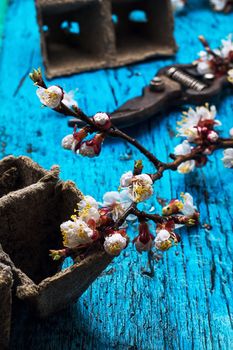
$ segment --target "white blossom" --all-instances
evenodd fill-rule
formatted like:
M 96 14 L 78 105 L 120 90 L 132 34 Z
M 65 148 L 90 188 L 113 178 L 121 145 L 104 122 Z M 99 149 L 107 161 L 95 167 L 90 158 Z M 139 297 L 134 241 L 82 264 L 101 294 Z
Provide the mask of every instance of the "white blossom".
M 129 195 L 132 200 L 137 203 L 142 202 L 146 200 L 153 195 L 153 182 L 150 176 L 146 174 L 141 174 L 133 177 L 132 181 L 132 185 L 129 188 Z
M 209 109 L 208 106 L 209 105 L 205 106 L 196 107 L 196 109 L 189 108 L 188 112 L 183 113 L 182 120 L 177 123 L 179 125 L 178 130 L 177 128 L 179 134 L 177 135 L 181 136 L 186 137 L 189 142 L 193 142 L 198 136 L 198 131 L 197 127 L 199 122 L 201 121 L 210 120 L 214 120 L 216 125 L 221 125 L 221 122 L 215 119 L 217 113 L 216 108 L 216 107 L 211 105 Z
M 183 215 L 187 216 L 191 216 L 195 213 L 196 209 L 193 202 L 193 197 L 188 193 L 183 193 L 185 194 L 181 194 L 181 196 L 183 200 L 183 207 L 181 211 Z
M 77 218 L 73 221 L 69 220 L 61 224 L 60 228 L 63 236 L 63 242 L 64 246 L 70 248 L 74 248 L 81 244 L 86 244 L 92 242 L 92 239 L 94 235 L 94 234 L 93 230 L 82 220 Z
M 185 6 L 185 1 L 183 0 L 172 0 L 171 2 L 173 11 L 175 12 L 179 12 L 183 10 Z
M 209 62 L 210 58 L 207 52 L 205 51 L 200 51 L 198 55 L 199 55 L 200 58 L 198 62 L 196 67 L 199 74 L 203 75 L 208 74 L 213 72 L 211 68 L 211 66 Z
M 194 170 L 195 166 L 195 162 L 194 160 L 190 160 L 185 162 L 184 162 L 178 166 L 177 171 L 182 174 L 186 174 L 192 172 Z
M 88 195 L 86 196 L 84 196 L 82 200 L 78 203 L 79 215 L 80 218 L 87 223 L 88 223 L 89 220 L 93 220 L 96 222 L 98 222 L 100 218 L 100 215 L 98 209 L 98 204 L 96 200 L 92 197 Z
M 175 155 L 185 155 L 189 154 L 192 150 L 192 148 L 190 144 L 187 140 L 184 140 L 181 144 L 177 145 L 174 150 Z
M 227 4 L 228 0 L 210 0 L 211 5 L 213 6 L 214 10 L 219 11 L 223 11 L 225 8 Z
M 226 39 L 221 40 L 222 46 L 220 49 L 220 53 L 223 58 L 227 58 L 229 56 L 230 52 L 233 52 L 233 47 L 232 34 L 229 34 Z
M 187 140 L 184 140 L 182 143 L 177 146 L 176 146 L 174 151 L 175 155 L 185 155 L 189 154 L 192 150 L 192 148 Z M 177 170 L 179 173 L 186 174 L 194 170 L 195 166 L 195 161 L 193 160 L 189 160 L 182 163 L 178 166 Z
M 96 209 L 98 209 L 98 204 L 96 200 L 91 196 L 90 195 L 86 195 L 86 197 L 85 195 L 79 203 L 78 202 L 78 206 L 81 210 L 82 209 L 88 206 L 93 207 Z
M 127 243 L 127 239 L 124 237 L 119 233 L 115 233 L 110 236 L 107 236 L 105 239 L 104 244 L 104 248 L 106 252 L 110 255 L 115 256 L 119 255 L 124 248 L 126 247 Z
M 189 109 L 188 114 L 196 117 L 197 121 L 214 120 L 219 125 L 221 125 L 221 122 L 217 120 L 215 120 L 217 113 L 216 107 L 213 105 L 209 107 L 208 104 L 205 106 L 196 107 L 196 109 L 191 112 L 191 108 Z
M 74 100 L 74 91 L 69 91 L 68 93 L 64 92 L 64 97 L 63 95 L 62 103 L 68 107 L 68 108 L 72 108 L 73 106 L 78 107 L 78 103 Z
M 129 197 L 128 192 L 129 191 L 125 190 L 120 192 L 114 191 L 106 192 L 103 197 L 103 201 L 102 206 L 106 208 L 109 208 L 109 212 L 111 213 L 112 217 L 112 219 L 116 222 L 128 208 L 131 204 L 132 202 L 130 198 Z
M 169 231 L 163 229 L 159 231 L 158 232 L 155 239 L 155 247 L 160 250 L 166 250 L 170 248 L 172 244 L 169 239 L 170 239 L 170 235 Z
M 223 153 L 224 157 L 222 159 L 223 162 L 225 167 L 228 168 L 233 168 L 233 148 L 227 148 L 229 149 L 225 149 Z
M 129 171 L 125 173 L 121 176 L 120 183 L 121 187 L 125 188 L 126 187 L 130 186 L 132 183 L 133 174 L 132 171 Z
M 99 221 L 100 217 L 99 211 L 95 208 L 94 207 L 90 207 L 86 206 L 88 207 L 82 209 L 79 214 L 79 217 L 88 224 L 89 220 L 93 220 L 97 223 Z
M 62 100 L 63 96 L 63 91 L 60 87 L 53 85 L 55 86 L 50 86 L 50 87 L 46 89 L 42 87 L 38 87 L 38 88 L 36 91 L 36 93 L 42 104 L 46 106 L 51 108 L 55 108 L 59 106 Z
M 205 51 L 201 51 L 199 54 L 200 58 L 197 62 L 197 71 L 202 75 L 210 73 L 215 73 L 214 68 L 211 64 L 212 59 L 213 61 L 213 56 Z M 226 39 L 221 40 L 221 46 L 219 49 L 215 49 L 213 50 L 216 54 L 222 58 L 229 58 L 229 54 L 233 51 L 233 47 L 232 34 L 229 34 Z M 222 1 L 220 0 L 212 0 L 212 4 L 214 4 L 216 10 L 220 11 L 225 8 L 225 6 L 227 2 L 227 0 Z
M 126 188 L 128 188 L 128 194 L 132 201 L 136 202 L 140 202 L 144 201 L 150 197 L 153 193 L 153 182 L 150 176 L 146 174 L 142 174 L 134 176 L 132 172 L 133 171 L 129 171 L 127 172 L 121 176 L 120 183 L 121 187 Z

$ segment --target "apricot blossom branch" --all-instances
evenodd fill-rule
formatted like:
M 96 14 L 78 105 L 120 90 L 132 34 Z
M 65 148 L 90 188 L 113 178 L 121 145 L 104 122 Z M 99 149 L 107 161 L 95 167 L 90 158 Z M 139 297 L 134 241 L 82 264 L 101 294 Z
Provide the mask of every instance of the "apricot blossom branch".
M 106 192 L 100 205 L 92 196 L 84 196 L 75 209 L 71 219 L 61 224 L 64 249 L 51 251 L 52 259 L 59 259 L 75 253 L 81 256 L 99 242 L 108 255 L 117 256 L 130 242 L 126 232 L 128 222 L 137 220 L 139 234 L 134 238 L 133 242 L 138 252 L 147 252 L 151 259 L 151 252 L 153 248 L 164 251 L 179 243 L 180 237 L 176 230 L 182 226 L 190 227 L 199 224 L 199 213 L 193 202 L 192 196 L 188 193 L 181 193 L 180 198 L 171 199 L 162 209 L 162 213 L 148 213 L 138 208 L 138 204 L 146 201 L 154 195 L 153 184 L 160 179 L 167 170 L 177 171 L 182 174 L 190 173 L 197 167 L 203 167 L 207 162 L 209 156 L 219 149 L 224 149 L 223 164 L 228 168 L 233 168 L 233 133 L 231 128 L 229 138 L 223 138 L 219 136 L 218 128 L 222 123 L 216 119 L 217 112 L 215 107 L 207 105 L 188 110 L 183 113 L 182 119 L 178 123 L 178 136 L 185 138 L 182 143 L 175 147 L 174 152 L 169 155 L 172 161 L 165 163 L 160 160 L 136 140 L 114 126 L 111 121 L 111 117 L 106 113 L 100 112 L 89 118 L 78 106 L 70 94 L 65 93 L 61 87 L 57 86 L 47 87 L 42 77 L 40 69 L 33 71 L 30 76 L 38 88 L 37 94 L 42 104 L 62 114 L 76 117 L 85 122 L 86 126 L 78 130 L 75 127 L 73 133 L 63 137 L 62 144 L 64 149 L 71 150 L 77 154 L 91 158 L 99 155 L 106 137 L 116 137 L 125 140 L 141 152 L 154 166 L 156 170 L 151 174 L 143 173 L 143 163 L 139 160 L 135 162 L 133 170 L 122 175 L 120 179 L 120 186 L 118 191 Z M 205 39 L 200 38 L 206 50 L 206 56 L 202 54 L 197 63 L 196 69 L 199 74 L 206 74 L 207 70 L 215 75 L 224 74 L 229 76 L 229 81 L 233 80 L 232 68 L 233 58 L 233 46 L 230 36 L 228 40 L 222 41 L 222 47 L 217 51 L 212 51 Z M 150 221 L 156 225 L 154 237 L 147 222 Z M 91 134 L 91 139 L 85 139 Z

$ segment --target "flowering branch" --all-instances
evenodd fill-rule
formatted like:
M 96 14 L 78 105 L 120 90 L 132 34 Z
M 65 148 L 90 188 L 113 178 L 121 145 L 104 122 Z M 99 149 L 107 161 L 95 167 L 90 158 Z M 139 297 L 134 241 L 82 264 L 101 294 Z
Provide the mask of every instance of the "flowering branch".
M 176 171 L 182 163 L 184 163 L 188 161 L 195 160 L 200 166 L 202 161 L 203 163 L 203 153 L 207 148 L 210 156 L 213 152 L 219 149 L 228 149 L 233 147 L 233 140 L 232 138 L 228 138 L 224 139 L 223 138 L 219 138 L 216 142 L 215 144 L 199 144 L 188 153 L 183 155 L 180 155 L 170 154 L 170 158 L 174 159 L 174 161 L 169 163 L 164 163 L 159 167 L 157 172 L 156 173 L 151 175 L 152 180 L 155 182 L 155 181 L 160 179 L 163 175 L 164 171 L 169 170 Z M 204 161 L 206 161 L 206 159 L 204 156 Z
M 83 196 L 70 220 L 61 224 L 64 249 L 51 251 L 52 258 L 56 260 L 71 255 L 86 256 L 87 252 L 94 246 L 102 246 L 108 255 L 117 256 L 128 245 L 129 239 L 126 233 L 127 222 L 131 220 L 138 221 L 138 235 L 133 241 L 138 252 L 148 252 L 151 268 L 152 250 L 154 248 L 164 251 L 179 243 L 181 237 L 174 231 L 183 225 L 189 227 L 199 224 L 199 213 L 193 202 L 192 196 L 188 193 L 182 194 L 180 199 L 172 199 L 167 205 L 162 207 L 162 213 L 149 213 L 138 209 L 138 204 L 144 202 L 153 195 L 153 184 L 160 179 L 167 170 L 177 171 L 185 175 L 198 167 L 204 166 L 208 160 L 208 156 L 220 149 L 224 150 L 223 164 L 227 167 L 233 167 L 233 138 L 221 138 L 216 128 L 221 124 L 216 118 L 216 107 L 207 105 L 188 110 L 183 113 L 182 120 L 178 124 L 178 136 L 186 138 L 183 142 L 175 147 L 174 153 L 170 154 L 171 162 L 165 163 L 160 160 L 136 140 L 114 126 L 109 115 L 105 113 L 97 113 L 90 119 L 78 106 L 75 100 L 59 86 L 47 87 L 42 77 L 40 69 L 34 71 L 29 75 L 38 88 L 37 94 L 42 104 L 60 113 L 78 118 L 85 122 L 86 126 L 78 130 L 74 128 L 73 134 L 67 135 L 62 141 L 63 149 L 72 150 L 77 154 L 91 158 L 99 155 L 104 141 L 106 137 L 116 137 L 125 140 L 141 152 L 154 166 L 156 170 L 153 174 L 143 173 L 143 163 L 139 160 L 135 162 L 133 171 L 129 171 L 121 176 L 119 191 L 106 192 L 100 206 L 92 196 Z M 200 39 L 206 50 L 205 54 L 201 54 L 196 66 L 197 72 L 204 75 L 208 71 L 215 76 L 224 75 L 229 76 L 229 82 L 233 77 L 232 71 L 233 57 L 233 45 L 230 37 L 222 42 L 222 47 L 218 50 L 211 50 L 206 40 L 202 36 Z M 155 237 L 151 232 L 147 221 L 152 221 L 156 226 Z M 88 135 L 92 135 L 92 139 L 86 140 Z M 233 136 L 231 130 L 229 135 Z

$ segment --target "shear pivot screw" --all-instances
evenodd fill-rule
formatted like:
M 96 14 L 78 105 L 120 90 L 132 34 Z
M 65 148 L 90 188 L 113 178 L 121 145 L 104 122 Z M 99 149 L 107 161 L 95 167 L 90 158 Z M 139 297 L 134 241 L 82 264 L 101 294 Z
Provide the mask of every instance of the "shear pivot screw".
M 164 91 L 165 87 L 164 83 L 161 78 L 157 77 L 155 77 L 151 80 L 150 85 L 150 90 L 154 92 L 160 92 Z

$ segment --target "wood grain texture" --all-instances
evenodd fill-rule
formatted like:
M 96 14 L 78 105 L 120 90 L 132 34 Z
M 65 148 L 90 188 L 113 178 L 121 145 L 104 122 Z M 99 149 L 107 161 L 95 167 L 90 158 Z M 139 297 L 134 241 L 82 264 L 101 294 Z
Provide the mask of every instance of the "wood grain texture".
M 146 350 L 178 349 L 187 350 L 228 350 L 232 348 L 233 330 L 232 268 L 233 264 L 232 205 L 232 173 L 224 168 L 220 159 L 223 155 L 219 153 L 213 156 L 206 167 L 186 177 L 170 172 L 155 187 L 155 192 L 161 197 L 171 199 L 182 191 L 191 191 L 201 212 L 201 221 L 212 225 L 212 230 L 208 231 L 200 228 L 182 232 L 182 244 L 176 249 L 170 250 L 156 266 L 156 273 L 153 279 L 141 274 L 141 267 L 146 267 L 146 257 L 138 255 L 131 245 L 88 290 L 70 309 L 43 322 L 30 319 L 23 310 L 17 311 L 12 329 L 12 349 L 72 350 L 76 349 L 93 350 L 123 349 Z M 92 160 L 77 157 L 60 149 L 61 138 L 71 130 L 67 127 L 66 119 L 46 109 L 41 109 L 32 85 L 27 76 L 32 67 L 42 66 L 33 0 L 16 0 L 10 2 L 7 14 L 0 65 L 0 148 L 1 154 L 28 155 L 48 169 L 53 164 L 60 164 L 63 179 L 72 179 L 83 192 L 94 195 L 99 201 L 105 191 L 117 189 L 120 175 L 133 167 L 133 160 L 120 162 L 119 157 L 130 149 L 125 143 L 117 140 L 108 140 L 99 158 Z M 232 14 L 227 16 L 211 12 L 207 0 L 189 0 L 189 13 L 177 17 L 175 35 L 180 48 L 174 60 L 152 61 L 124 68 L 87 73 L 51 81 L 63 86 L 68 91 L 78 86 L 77 98 L 81 107 L 89 114 L 99 111 L 112 111 L 128 99 L 138 95 L 143 87 L 160 67 L 176 62 L 187 63 L 196 58 L 196 53 L 202 48 L 197 39 L 198 34 L 204 34 L 215 48 L 221 39 L 232 31 Z M 177 110 L 167 114 L 130 129 L 130 134 L 136 137 L 164 160 L 177 143 L 175 125 L 181 113 Z M 231 96 L 226 94 L 222 101 L 215 100 L 223 124 L 222 131 L 227 137 L 229 128 L 233 126 Z M 150 171 L 150 165 L 145 161 L 145 170 Z M 140 155 L 133 149 L 133 159 Z M 151 202 L 159 209 L 155 199 Z

